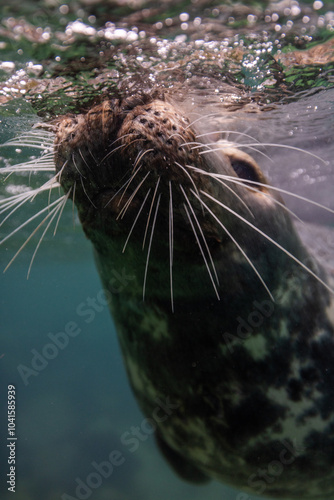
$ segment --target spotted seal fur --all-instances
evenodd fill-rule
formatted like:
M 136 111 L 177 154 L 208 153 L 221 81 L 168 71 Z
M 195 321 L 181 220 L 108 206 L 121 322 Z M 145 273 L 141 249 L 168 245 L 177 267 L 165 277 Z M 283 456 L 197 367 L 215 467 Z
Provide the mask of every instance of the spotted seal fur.
M 197 481 L 215 478 L 248 492 L 280 498 L 321 499 L 334 495 L 334 353 L 331 285 L 324 271 L 310 255 L 299 239 L 280 195 L 271 188 L 257 163 L 247 154 L 219 141 L 213 146 L 198 136 L 195 120 L 188 119 L 186 110 L 165 93 L 106 100 L 80 115 L 63 117 L 57 126 L 55 145 L 55 162 L 59 180 L 66 194 L 75 201 L 84 231 L 94 246 L 97 265 L 117 328 L 129 380 L 141 408 L 156 428 L 157 441 L 169 462 L 183 477 Z M 113 272 L 122 268 L 130 278 L 121 293 L 113 287 Z M 155 415 L 157 400 L 166 402 L 168 413 L 162 417 Z M 238 495 L 239 500 L 248 498 L 246 493 Z

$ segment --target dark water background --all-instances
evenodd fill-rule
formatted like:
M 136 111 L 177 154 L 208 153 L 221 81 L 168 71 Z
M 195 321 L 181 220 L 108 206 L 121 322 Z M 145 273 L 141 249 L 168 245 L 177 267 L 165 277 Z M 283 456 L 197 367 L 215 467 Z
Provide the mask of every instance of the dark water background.
M 90 246 L 77 222 L 72 223 L 72 209 L 68 206 L 56 236 L 47 236 L 39 251 L 28 281 L 26 276 L 36 240 L 30 242 L 8 271 L 1 276 L 0 387 L 1 457 L 0 497 L 21 500 L 56 500 L 66 493 L 75 498 L 76 477 L 85 482 L 94 469 L 92 463 L 105 461 L 113 450 L 119 450 L 126 460 L 111 473 L 80 497 L 98 500 L 186 500 L 246 500 L 250 497 L 215 482 L 199 487 L 187 484 L 177 478 L 158 453 L 152 436 L 148 431 L 133 453 L 121 441 L 121 436 L 133 426 L 141 426 L 144 420 L 129 388 L 109 311 L 103 306 L 89 324 L 76 310 L 96 298 L 101 288 Z M 324 2 L 319 8 L 312 2 L 281 2 L 279 7 L 268 2 L 245 2 L 244 11 L 233 3 L 205 2 L 72 2 L 68 4 L 49 2 L 16 2 L 1 6 L 0 41 L 1 75 L 0 143 L 19 134 L 39 120 L 76 107 L 78 92 L 85 102 L 104 85 L 112 85 L 107 77 L 93 87 L 90 82 L 99 73 L 119 71 L 121 58 L 130 61 L 133 56 L 129 42 L 123 39 L 145 31 L 141 47 L 143 63 L 148 63 L 151 56 L 146 44 L 147 38 L 158 36 L 170 43 L 178 39 L 180 44 L 172 62 L 176 61 L 192 50 L 197 36 L 213 41 L 228 40 L 229 46 L 263 40 L 263 30 L 267 30 L 269 40 L 280 43 L 285 50 L 306 49 L 314 43 L 324 43 L 333 36 L 334 18 L 332 2 Z M 246 84 L 259 101 L 276 104 L 265 113 L 246 114 L 232 126 L 265 142 L 282 143 L 307 150 L 327 161 L 323 163 L 314 157 L 294 150 L 268 149 L 272 162 L 261 160 L 274 185 L 293 191 L 334 208 L 333 189 L 333 132 L 334 82 L 333 63 L 284 67 L 286 79 L 280 82 L 276 67 L 264 54 L 252 65 L 245 64 L 253 49 L 248 48 L 241 64 L 234 64 L 219 70 L 241 84 Z M 6 395 L 8 383 L 15 385 L 17 406 L 16 495 L 7 492 L 7 451 Z M 34 350 L 41 353 L 50 342 L 48 334 L 63 332 L 68 322 L 75 322 L 81 331 L 42 368 L 24 382 L 18 371 L 20 364 L 30 368 Z M 306 220 L 326 226 L 334 225 L 332 215 L 287 198 L 291 208 Z M 29 233 L 24 230 L 0 247 L 0 269 L 4 268 Z M 2 165 L 28 160 L 36 152 L 22 148 L 22 152 L 7 148 L 0 151 Z M 9 224 L 1 228 L 3 236 L 36 211 L 31 205 L 13 217 Z M 87 28 L 77 25 L 78 34 L 70 24 L 78 19 L 93 30 L 106 30 L 109 22 L 114 23 L 98 42 Z M 9 179 L 1 187 L 2 196 L 8 196 L 8 185 L 29 184 L 29 178 Z M 64 78 L 54 89 L 45 85 L 55 78 Z M 181 13 L 189 13 L 189 26 L 182 26 Z M 201 16 L 203 32 L 190 23 Z M 62 91 L 68 83 L 75 86 L 74 93 Z M 129 62 L 124 62 L 124 74 L 130 73 Z M 172 28 L 164 19 L 173 19 Z

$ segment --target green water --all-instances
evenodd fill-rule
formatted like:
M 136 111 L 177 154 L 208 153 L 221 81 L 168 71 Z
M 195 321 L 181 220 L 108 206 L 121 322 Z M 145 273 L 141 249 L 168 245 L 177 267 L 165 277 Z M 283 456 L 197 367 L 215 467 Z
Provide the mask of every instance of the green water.
M 333 183 L 333 63 L 310 65 L 306 68 L 278 66 L 272 57 L 279 50 L 287 52 L 329 40 L 333 36 L 334 20 L 332 1 L 314 6 L 314 2 L 287 2 L 287 10 L 275 17 L 275 5 L 265 2 L 247 2 L 248 12 L 240 11 L 234 3 L 206 2 L 73 2 L 69 4 L 54 2 L 16 2 L 1 6 L 0 57 L 1 100 L 0 117 L 0 143 L 29 129 L 34 122 L 68 111 L 78 111 L 104 92 L 114 92 L 125 76 L 138 74 L 142 67 L 159 80 L 169 82 L 168 72 L 158 73 L 159 62 L 167 51 L 167 64 L 180 65 L 182 75 L 196 71 L 232 84 L 248 86 L 248 99 L 267 105 L 276 104 L 276 108 L 253 124 L 252 115 L 245 120 L 245 130 L 258 128 L 259 138 L 269 134 L 271 140 L 305 148 L 329 161 L 326 165 L 308 156 L 278 151 L 272 154 L 276 163 L 293 164 L 293 173 L 272 168 L 271 177 L 282 187 L 293 189 L 333 207 L 332 189 Z M 99 293 L 101 286 L 94 264 L 90 244 L 85 238 L 77 221 L 72 224 L 72 206 L 66 209 L 56 236 L 47 235 L 36 257 L 29 280 L 25 277 L 37 240 L 31 242 L 1 278 L 0 387 L 1 457 L 0 497 L 21 500 L 53 500 L 63 498 L 91 498 L 95 500 L 183 500 L 189 498 L 196 500 L 245 500 L 249 497 L 216 482 L 200 487 L 190 485 L 178 479 L 160 456 L 151 434 L 146 432 L 133 453 L 120 439 L 135 426 L 141 426 L 144 420 L 129 388 L 109 311 L 102 306 L 89 317 L 80 314 Z M 9 383 L 15 385 L 17 410 L 16 494 L 8 493 L 6 481 L 8 466 L 6 394 Z M 29 233 L 24 229 L 1 247 L 0 268 L 3 270 Z M 225 43 L 227 47 L 247 47 L 240 60 L 233 58 L 209 64 L 210 57 Z M 119 452 L 122 462 L 104 477 L 97 475 L 93 463 L 107 462 L 114 449 Z M 2 164 L 26 161 L 35 151 L 16 151 L 12 148 L 0 151 Z M 50 335 L 65 331 L 70 325 L 78 332 L 63 348 L 50 346 Z M 14 216 L 8 225 L 1 227 L 3 237 L 35 212 L 36 207 L 29 207 Z M 332 225 L 332 219 L 305 210 L 304 206 L 295 206 L 310 220 Z M 7 180 L 1 187 L 1 196 L 8 196 L 7 185 L 29 185 L 29 177 Z M 198 44 L 207 56 L 198 67 L 193 55 L 197 38 L 205 41 Z M 36 361 L 36 353 L 49 355 L 48 361 Z M 166 41 L 161 45 L 151 40 L 158 37 Z M 83 25 L 70 25 L 79 18 Z M 78 483 L 87 485 L 76 492 Z

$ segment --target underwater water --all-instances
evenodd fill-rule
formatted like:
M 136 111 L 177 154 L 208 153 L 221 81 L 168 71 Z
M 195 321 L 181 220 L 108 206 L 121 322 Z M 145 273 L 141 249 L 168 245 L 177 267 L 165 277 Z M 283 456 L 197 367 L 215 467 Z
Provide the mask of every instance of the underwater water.
M 7 438 L 7 385 L 14 385 L 16 394 L 16 500 L 48 500 L 76 498 L 100 500 L 186 500 L 248 500 L 257 498 L 214 481 L 202 486 L 191 485 L 178 478 L 160 455 L 150 428 L 146 424 L 130 389 L 109 310 L 97 300 L 102 288 L 95 266 L 92 250 L 68 202 L 56 234 L 48 232 L 37 254 L 27 281 L 27 273 L 37 240 L 32 239 L 0 279 L 1 294 L 0 367 L 1 476 L 0 498 L 12 498 L 5 475 L 9 472 Z M 196 8 L 196 15 L 189 10 L 191 20 L 203 12 L 203 25 L 207 25 L 208 38 L 234 39 L 239 28 L 246 40 L 252 23 L 254 32 L 262 33 L 265 26 L 272 41 L 279 32 L 275 4 L 270 4 L 272 22 L 265 21 L 267 3 L 254 3 L 246 13 L 219 13 L 219 2 L 199 2 L 180 6 L 166 2 L 166 15 L 155 2 L 67 3 L 29 2 L 24 7 L 15 2 L 2 11 L 0 48 L 2 92 L 0 96 L 0 144 L 30 129 L 33 123 L 72 109 L 73 95 L 61 93 L 62 85 L 33 94 L 32 90 L 38 79 L 63 78 L 66 83 L 83 69 L 79 65 L 93 61 L 82 81 L 75 79 L 76 91 L 87 97 L 87 84 L 98 65 L 93 56 L 95 43 L 86 27 L 110 29 L 108 37 L 104 31 L 104 48 L 99 44 L 100 53 L 125 42 L 123 33 L 115 34 L 115 28 L 125 30 L 128 41 L 142 30 L 167 40 L 187 36 L 187 28 L 179 26 L 187 21 L 187 7 Z M 334 75 L 333 60 L 330 56 L 327 63 L 309 65 L 309 71 L 288 68 L 291 86 L 282 90 L 279 80 L 265 88 L 262 82 L 275 78 L 270 66 L 262 68 L 261 60 L 255 61 L 260 73 L 243 66 L 243 73 L 236 69 L 232 76 L 256 92 L 260 101 L 268 97 L 268 106 L 273 105 L 266 113 L 240 113 L 235 121 L 231 118 L 230 123 L 234 130 L 250 134 L 263 143 L 284 144 L 292 148 L 267 147 L 263 150 L 270 160 L 257 152 L 258 159 L 274 185 L 311 199 L 334 209 L 333 186 Z M 334 4 L 330 2 L 285 2 L 284 23 L 295 21 L 291 43 L 304 50 L 312 40 L 325 43 L 334 34 Z M 333 226 L 333 214 L 286 196 L 286 203 L 302 220 L 327 227 Z M 24 228 L 0 247 L 0 270 L 4 269 L 30 233 Z M 8 147 L 0 150 L 2 166 L 27 161 L 38 152 L 28 148 Z M 1 227 L 1 239 L 36 212 L 36 206 L 26 206 Z M 158 25 L 166 19 L 181 18 L 174 32 L 165 31 Z M 138 427 L 142 428 L 133 450 L 124 439 Z M 1 184 L 1 195 L 5 197 L 16 192 L 7 190 L 10 179 Z M 110 456 L 116 461 L 111 469 L 101 469 L 101 462 L 111 461 Z M 29 185 L 30 179 L 27 175 L 12 186 Z M 227 29 L 223 35 L 211 27 L 214 22 Z M 28 64 L 35 65 L 35 75 L 27 71 Z M 78 18 L 87 27 L 72 25 Z M 72 43 L 69 39 L 76 30 L 78 36 Z M 61 49 L 61 43 L 69 47 L 67 52 Z M 71 72 L 61 72 L 72 64 Z M 23 15 L 25 21 L 15 23 Z M 143 46 L 143 61 L 147 55 Z M 113 21 L 113 27 L 104 26 Z

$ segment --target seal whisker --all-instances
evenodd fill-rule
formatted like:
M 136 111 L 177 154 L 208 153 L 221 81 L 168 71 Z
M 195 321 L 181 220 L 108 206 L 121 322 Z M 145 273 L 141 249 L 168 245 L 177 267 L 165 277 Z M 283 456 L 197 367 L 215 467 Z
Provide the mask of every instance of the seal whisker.
M 240 149 L 243 145 L 243 143 L 233 142 L 229 143 L 229 142 L 222 141 L 218 141 L 221 150 L 227 149 L 231 147 L 235 148 L 236 149 Z M 259 153 L 257 154 L 261 155 L 269 161 L 273 163 L 273 159 L 258 148 L 263 145 L 261 144 L 263 143 L 258 143 L 258 147 L 248 145 L 247 148 L 254 152 Z
M 210 136 L 214 134 L 236 134 L 236 135 L 245 137 L 249 138 L 258 143 L 261 145 L 260 141 L 257 140 L 257 139 L 250 135 L 242 132 L 231 130 L 214 130 L 213 132 L 209 132 L 200 134 L 196 134 L 196 138 L 198 139 L 199 138 Z
M 141 151 L 138 155 L 134 163 L 133 167 L 132 172 L 134 172 L 139 162 L 140 162 L 144 155 L 150 152 L 155 151 L 151 148 L 144 151 Z
M 143 288 L 143 302 L 145 299 L 145 295 L 146 285 L 147 275 L 149 260 L 151 249 L 154 231 L 157 217 L 158 210 L 160 202 L 161 197 L 161 193 L 160 193 L 157 200 L 156 207 L 152 224 L 151 233 L 148 248 L 146 262 L 144 275 Z M 159 185 L 158 184 L 159 180 L 157 183 L 157 187 Z M 160 181 L 160 176 L 159 179 Z
M 44 192 L 44 187 L 40 187 L 33 190 L 29 189 L 23 193 L 20 193 L 12 196 L 8 198 L 4 198 L 0 201 L 0 205 L 2 205 L 2 209 L 0 210 L 0 214 L 5 212 L 18 203 L 22 200 L 26 199 L 26 201 L 43 190 Z
M 54 142 L 54 135 L 55 134 L 51 133 L 47 136 L 42 135 L 31 132 L 30 134 L 25 134 L 11 139 L 0 145 L 0 147 L 15 146 L 22 147 L 26 147 L 44 150 L 53 150 Z
M 315 201 L 297 194 L 284 189 L 275 187 L 270 184 L 270 190 L 276 191 L 295 198 L 301 200 L 318 207 L 322 209 L 331 213 L 334 213 L 334 209 L 332 209 Z M 259 186 L 269 187 L 266 184 L 255 181 L 239 179 L 235 179 L 234 177 L 230 176 L 224 176 L 225 179 L 231 182 L 242 184 L 249 183 Z M 299 217 L 294 214 L 297 218 Z M 216 174 L 219 176 L 221 174 Z
M 41 186 L 35 190 L 36 192 L 34 196 L 35 197 L 38 193 L 38 191 L 42 189 L 42 190 L 46 189 L 44 190 L 50 189 L 50 186 L 53 189 L 59 188 L 60 187 L 60 183 L 58 181 L 58 174 L 56 174 L 49 179 Z
M 67 195 L 63 195 L 62 197 L 54 201 L 53 203 L 41 210 L 33 216 L 31 217 L 22 224 L 14 229 L 13 231 L 0 241 L 0 245 L 2 244 L 24 227 L 39 216 L 46 211 L 49 211 L 47 215 L 38 225 L 29 236 L 24 243 L 19 249 L 11 260 L 7 265 L 3 272 L 5 272 L 30 240 L 38 230 L 45 222 L 49 218 L 51 217 L 55 209 L 59 207 L 62 203 L 64 199 Z M 50 212 L 50 208 L 56 206 Z
M 21 163 L 16 165 L 1 168 L 0 173 L 3 174 L 9 174 L 5 177 L 4 181 L 6 181 L 12 174 L 17 173 L 28 172 L 32 173 L 33 171 L 44 172 L 54 172 L 53 154 L 48 153 L 41 157 L 30 161 Z
M 7 199 L 0 200 L 0 206 L 2 203 L 2 209 L 0 210 L 0 214 L 1 214 L 13 208 L 9 214 L 1 221 L 0 226 L 17 210 L 25 203 L 28 201 L 33 201 L 36 196 L 42 192 L 51 189 L 51 190 L 59 187 L 59 182 L 49 183 L 55 179 L 53 178 L 46 183 L 42 186 L 33 190 L 13 196 Z
M 78 148 L 78 153 L 79 151 L 80 156 L 85 164 L 89 171 L 91 171 L 91 169 L 84 156 L 81 150 L 81 148 Z
M 63 213 L 65 206 L 70 196 L 71 191 L 72 193 L 72 187 L 65 196 L 67 197 L 65 198 L 64 198 L 62 206 L 57 219 L 54 230 L 53 235 L 54 236 L 56 235 L 61 217 Z
M 169 258 L 170 280 L 170 286 L 171 300 L 171 304 L 172 312 L 174 312 L 173 288 L 173 254 L 174 236 L 173 231 L 174 233 L 173 220 L 173 210 L 172 189 L 172 185 L 170 179 L 169 181 Z
M 199 196 L 199 193 L 195 183 L 191 176 L 183 166 L 179 163 L 175 161 L 174 163 L 180 168 L 183 170 L 190 180 L 194 188 L 198 194 Z
M 27 279 L 29 278 L 31 270 L 35 257 L 40 246 L 43 240 L 45 235 L 56 216 L 58 213 L 58 216 L 53 234 L 54 235 L 56 234 L 57 228 L 62 214 L 65 206 L 70 194 L 71 190 L 69 190 L 67 194 L 63 197 L 60 202 L 57 206 L 53 208 L 49 215 L 53 214 L 45 228 L 37 244 L 31 259 L 27 274 Z M 47 216 L 42 222 L 36 229 L 37 231 L 39 226 L 40 227 L 43 222 L 47 220 Z M 34 231 L 31 236 L 35 233 Z M 19 252 L 22 250 L 20 248 Z M 13 261 L 16 256 L 14 256 Z M 6 267 L 9 267 L 10 263 L 9 265 Z
M 95 165 L 98 165 L 99 164 L 96 158 L 91 150 L 91 148 L 88 148 L 88 151 L 90 155 L 95 163 Z
M 122 253 L 124 253 L 128 242 L 135 226 L 138 219 L 148 197 L 151 191 L 151 189 L 150 187 L 145 197 L 139 210 L 131 227 L 128 235 L 122 250 Z
M 199 118 L 196 119 L 191 122 L 186 126 L 184 130 L 186 130 L 191 127 L 196 123 L 199 121 L 205 120 L 207 118 L 215 116 L 220 116 L 220 114 L 218 113 L 209 113 L 211 114 L 204 115 L 200 114 Z
M 132 133 L 125 133 L 127 134 L 123 134 L 115 139 L 109 146 L 110 147 L 111 147 L 116 143 L 127 137 L 132 135 Z
M 75 156 L 73 152 L 72 154 L 72 162 L 75 167 L 81 178 L 86 178 L 82 173 L 78 167 L 75 160 Z
M 110 151 L 102 158 L 101 163 L 102 163 L 108 158 L 111 156 L 117 151 L 122 148 L 126 148 L 131 144 L 132 144 L 138 141 L 140 139 L 134 139 L 134 140 L 127 144 L 122 144 L 119 146 L 118 146 L 111 151 Z M 129 135 L 131 134 L 127 134 L 125 135 Z
M 5 206 L 1 209 L 0 214 L 1 214 L 9 210 L 10 210 L 10 208 L 14 207 L 6 216 L 0 223 L 0 227 L 10 218 L 12 214 L 28 201 L 32 199 L 34 195 L 35 191 L 36 190 L 32 191 L 29 191 L 29 192 L 18 195 L 16 195 L 6 200 L 7 202 Z M 0 200 L 3 201 L 5 200 Z
M 108 147 L 110 148 L 115 144 L 124 138 L 125 138 L 130 135 L 133 135 L 128 133 L 129 134 L 124 134 L 113 141 Z M 121 145 L 116 148 L 115 148 L 111 151 L 109 151 L 101 161 L 101 163 L 110 155 L 112 154 L 124 145 Z
M 210 176 L 222 185 L 231 192 L 232 192 L 234 196 L 236 196 L 239 201 L 241 202 L 252 217 L 255 218 L 254 214 L 248 206 L 246 202 L 229 186 L 219 178 L 215 177 L 214 173 Z M 255 188 L 251 188 L 252 190 L 257 191 L 257 189 Z M 284 206 L 283 204 L 280 205 Z
M 121 145 L 108 152 L 101 160 L 101 165 L 104 162 L 118 150 L 122 148 L 126 147 L 126 145 L 122 144 Z
M 105 209 L 109 204 L 122 190 L 130 181 L 131 181 L 132 177 L 131 175 L 130 178 L 126 180 L 126 181 L 114 194 L 109 200 L 104 207 Z M 126 174 L 121 178 L 123 179 Z
M 148 216 L 145 230 L 144 235 L 142 246 L 142 249 L 144 249 L 148 229 L 151 215 L 153 206 L 157 191 L 160 181 L 160 175 L 157 181 L 156 186 L 154 191 Z
M 197 243 L 199 247 L 201 253 L 206 267 L 212 284 L 218 300 L 220 300 L 220 297 L 215 283 L 208 263 L 206 257 L 194 226 L 192 221 L 187 207 L 185 203 L 183 205 L 189 221 L 191 227 Z
M 86 190 L 84 184 L 83 179 L 84 178 L 80 177 L 80 181 L 81 181 L 82 188 L 87 198 L 90 202 L 92 206 L 96 209 L 97 208 L 96 206 L 91 199 L 88 194 Z
M 118 202 L 117 206 L 119 206 L 121 203 L 126 193 L 128 188 L 133 180 L 140 170 L 141 169 L 141 165 L 135 172 L 131 174 L 131 176 L 128 180 L 126 184 L 125 184 L 126 186 L 123 193 Z
M 5 172 L 9 170 L 18 171 L 24 170 L 38 169 L 42 168 L 44 164 L 51 165 L 51 161 L 54 157 L 53 152 L 48 152 L 41 156 L 28 161 L 17 164 L 13 166 L 1 168 L 1 172 Z M 54 162 L 53 164 L 53 171 L 54 169 Z M 42 167 L 39 166 L 42 165 Z
M 39 133 L 47 135 L 56 133 L 58 128 L 57 124 L 50 123 L 44 122 L 37 122 L 39 123 L 35 123 L 32 127 L 32 133 L 40 134 Z M 34 132 L 37 128 L 38 132 Z
M 206 147 L 205 151 L 198 152 L 201 154 L 211 152 L 216 152 L 231 148 L 232 147 L 236 149 L 240 149 L 241 147 L 245 146 L 263 156 L 267 159 L 272 162 L 273 161 L 270 157 L 260 150 L 254 147 L 240 143 L 230 143 L 226 142 L 225 144 L 220 141 L 214 141 L 216 142 L 208 143 L 199 143 L 190 149 L 192 149 L 193 150 Z M 210 146 L 217 146 L 218 144 L 218 147 L 213 148 Z M 259 147 L 263 144 L 259 143 Z
M 204 146 L 204 144 L 202 142 L 198 141 L 186 141 L 188 142 L 184 142 L 180 144 L 180 147 L 186 147 L 194 145 L 200 146 Z
M 252 184 L 256 186 L 264 187 L 277 192 L 282 193 L 316 206 L 322 209 L 331 213 L 334 213 L 334 209 L 332 209 L 315 201 L 310 199 L 281 188 L 276 187 L 263 183 L 256 181 L 249 180 L 247 179 L 237 178 L 233 176 L 222 174 L 211 173 L 190 165 L 186 166 L 204 175 L 212 177 L 216 179 L 221 178 L 237 184 Z M 249 188 L 251 187 L 247 186 Z
M 49 190 L 48 197 L 48 206 L 50 205 L 52 193 L 53 188 L 52 183 L 49 187 L 48 185 L 48 192 Z
M 239 250 L 247 261 L 255 273 L 258 277 L 273 302 L 275 301 L 269 289 L 256 267 L 247 255 L 246 253 L 237 241 L 228 230 L 226 227 L 203 201 L 200 197 L 198 199 L 212 216 L 218 223 L 223 229 Z M 238 214 L 223 204 L 221 204 L 222 207 L 228 209 L 232 213 L 238 217 Z M 206 193 L 202 190 L 201 191 L 202 193 L 218 203 L 218 200 L 217 200 Z M 242 218 L 242 220 L 246 221 L 246 219 Z M 248 224 L 253 226 L 250 223 Z
M 273 244 L 293 260 L 318 281 L 327 289 L 334 294 L 334 290 L 324 281 L 316 274 L 302 262 L 290 252 L 272 238 L 265 233 L 239 214 L 228 207 L 213 197 L 209 194 L 202 190 L 201 189 L 201 193 L 206 196 L 210 199 L 218 204 L 238 218 L 265 238 Z M 210 209 L 204 204 L 209 212 L 219 221 Z M 205 203 L 199 198 L 198 198 L 201 203 Z M 192 191 L 194 195 L 196 194 Z
M 77 185 L 76 180 L 73 185 L 72 205 L 72 215 L 73 227 L 75 227 L 75 204 L 76 186 Z
M 182 134 L 176 132 L 168 136 L 167 140 L 169 140 L 174 137 L 178 137 L 182 139 L 183 141 L 183 137 Z
M 328 162 L 317 155 L 306 150 L 304 150 L 300 148 L 288 145 L 279 144 L 271 143 L 260 143 L 261 146 L 274 147 L 289 149 L 294 150 L 307 155 L 311 156 L 320 161 L 324 164 L 327 164 Z M 235 143 L 234 147 L 238 148 L 239 149 L 246 148 L 250 148 L 253 146 L 258 146 L 259 144 L 258 143 L 252 144 L 254 143 L 247 144 Z M 212 149 L 211 152 L 216 152 L 214 151 L 219 151 L 224 148 L 223 147 L 217 148 Z M 201 154 L 205 154 L 209 152 L 210 152 L 210 151 L 202 151 L 198 153 Z M 231 146 L 227 146 L 225 147 L 229 147 Z
M 262 192 L 262 196 L 266 197 L 272 200 L 272 202 L 278 205 L 284 210 L 286 211 L 300 222 L 303 223 L 305 222 L 297 216 L 297 214 L 290 209 L 283 203 L 276 199 L 269 193 Z M 242 182 L 242 179 L 238 180 L 233 180 L 233 182 L 231 178 L 225 180 L 231 181 L 235 184 L 239 185 L 244 186 L 247 181 Z M 257 187 L 254 187 L 247 185 L 247 189 L 248 189 L 254 192 L 258 192 L 258 191 Z M 219 180 L 214 174 L 209 175 L 214 179 L 219 182 Z M 226 188 L 230 187 L 224 183 L 223 184 Z M 242 197 L 239 197 L 241 202 L 243 202 Z M 263 186 L 267 186 L 264 183 Z M 249 210 L 252 215 L 253 215 L 251 211 Z M 270 188 L 268 189 L 271 189 L 271 185 Z M 247 205 L 246 206 L 248 209 Z
M 68 164 L 69 160 L 67 159 L 63 164 L 59 171 L 57 175 L 58 181 L 61 185 L 61 180 L 62 174 L 64 170 Z
M 2 244 L 24 227 L 33 220 L 43 213 L 48 210 L 62 199 L 64 197 L 60 197 L 62 198 L 56 200 L 49 205 L 50 206 L 45 207 L 31 217 L 19 226 L 17 227 L 9 234 L 0 241 L 0 245 Z
M 148 172 L 138 185 L 125 204 L 122 208 L 116 219 L 117 221 L 120 216 L 121 216 L 121 220 L 123 218 L 132 201 L 140 188 L 150 174 L 150 172 Z
M 212 178 L 223 185 L 227 189 L 231 191 L 239 200 L 245 207 L 254 219 L 254 215 L 248 206 L 242 198 L 229 186 L 224 182 L 221 181 L 223 178 L 237 185 L 245 186 L 245 183 L 247 183 L 247 189 L 252 190 L 250 191 L 258 192 L 257 187 L 253 187 L 248 185 L 248 180 L 239 179 L 235 179 L 230 176 L 224 176 L 220 174 L 216 174 L 204 171 L 190 165 L 186 166 L 198 172 L 206 175 Z M 280 206 L 298 220 L 303 223 L 303 221 L 290 209 L 283 203 L 276 199 L 269 193 L 262 192 L 262 195 L 270 199 L 276 204 Z M 262 184 L 265 187 L 269 187 L 265 184 Z M 262 183 L 255 183 L 260 184 Z
M 219 281 L 214 262 L 208 245 L 200 224 L 191 204 L 189 198 L 185 192 L 182 185 L 179 186 L 182 192 L 191 211 L 193 217 L 195 221 L 202 238 L 203 241 L 208 254 L 210 261 L 215 277 L 217 284 L 218 285 L 219 285 Z

